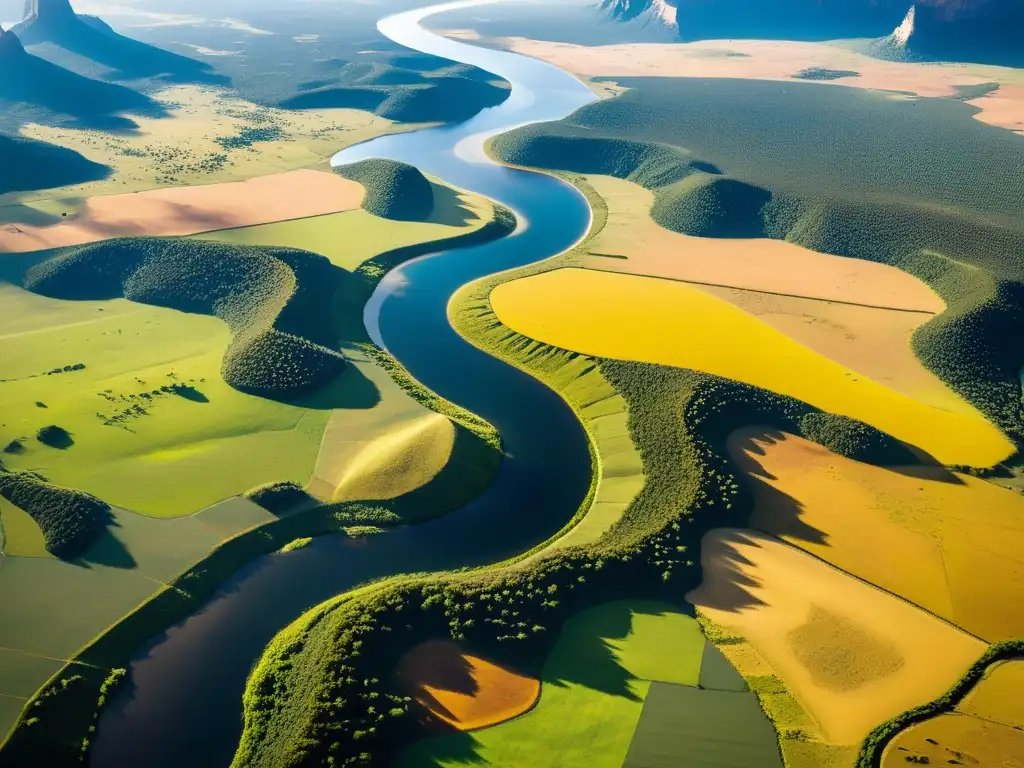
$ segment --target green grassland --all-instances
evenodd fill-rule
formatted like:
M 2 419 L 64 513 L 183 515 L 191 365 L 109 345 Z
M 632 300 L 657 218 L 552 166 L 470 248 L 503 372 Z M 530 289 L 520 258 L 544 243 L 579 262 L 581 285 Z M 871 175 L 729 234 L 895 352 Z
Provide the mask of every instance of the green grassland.
M 782 768 L 775 732 L 754 694 L 652 683 L 622 768 L 672 768 L 679 765 L 680 756 L 685 756 L 685 764 L 694 768 L 714 768 L 725 765 L 736 768 Z
M 1011 435 L 1021 436 L 1020 371 L 1024 355 L 1011 339 L 1024 307 L 1024 179 L 1017 171 L 1024 163 L 1024 143 L 1014 133 L 973 120 L 975 108 L 954 99 L 896 99 L 885 93 L 807 83 L 787 84 L 760 81 L 656 78 L 624 80 L 625 95 L 586 106 L 561 122 L 524 128 L 496 138 L 490 148 L 498 158 L 514 164 L 611 175 L 635 181 L 656 192 L 652 217 L 665 228 L 691 235 L 719 237 L 769 237 L 785 239 L 819 251 L 893 264 L 927 281 L 943 298 L 950 309 L 914 334 L 913 348 L 926 365 Z
M 273 477 L 306 482 L 330 411 L 307 409 L 241 393 L 227 385 L 219 371 L 229 338 L 227 327 L 214 318 L 141 305 L 124 300 L 71 302 L 49 299 L 9 285 L 0 285 L 0 294 L 10 311 L 0 318 L 0 347 L 4 351 L 6 381 L 0 384 L 0 443 L 22 438 L 25 452 L 2 457 L 9 469 L 36 469 L 58 484 L 87 491 L 117 506 L 162 517 L 188 515 Z M 70 432 L 76 443 L 66 450 L 47 448 L 33 438 L 38 429 L 47 424 L 59 424 Z M 177 382 L 194 387 L 206 403 L 167 393 L 144 399 L 140 396 Z M 78 361 L 86 365 L 84 370 L 51 376 L 36 374 Z
M 697 686 L 705 642 L 697 622 L 666 603 L 638 601 L 621 601 L 597 606 L 568 619 L 543 668 L 540 700 L 530 712 L 511 721 L 468 734 L 447 734 L 423 741 L 399 757 L 395 764 L 404 768 L 474 764 L 556 766 L 590 766 L 616 768 L 622 765 L 652 680 Z

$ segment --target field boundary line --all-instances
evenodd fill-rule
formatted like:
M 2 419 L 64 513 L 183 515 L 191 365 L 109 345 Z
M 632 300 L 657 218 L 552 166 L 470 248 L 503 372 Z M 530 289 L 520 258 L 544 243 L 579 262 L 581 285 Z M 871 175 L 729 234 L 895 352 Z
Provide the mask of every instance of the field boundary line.
M 764 290 L 711 282 L 676 278 L 663 275 L 655 275 L 585 266 L 582 268 L 590 271 L 662 280 L 678 283 L 728 289 L 746 292 L 834 304 L 889 311 L 934 316 L 942 313 L 936 313 L 929 310 L 909 308 L 884 306 L 843 300 L 807 296 L 782 292 Z

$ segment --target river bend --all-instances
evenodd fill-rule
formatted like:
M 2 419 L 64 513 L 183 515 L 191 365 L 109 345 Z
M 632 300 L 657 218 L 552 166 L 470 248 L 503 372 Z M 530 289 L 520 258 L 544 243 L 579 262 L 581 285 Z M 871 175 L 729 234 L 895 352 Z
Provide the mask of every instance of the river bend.
M 425 387 L 491 422 L 501 433 L 507 455 L 492 486 L 476 500 L 448 516 L 365 539 L 358 547 L 339 537 L 324 537 L 290 555 L 265 555 L 239 572 L 197 613 L 151 641 L 132 659 L 130 681 L 104 710 L 90 761 L 93 768 L 144 766 L 148 768 L 224 768 L 230 763 L 241 732 L 241 698 L 249 671 L 275 634 L 313 605 L 367 581 L 399 573 L 441 570 L 498 561 L 529 549 L 557 533 L 573 515 L 590 487 L 591 465 L 585 433 L 569 407 L 540 382 L 474 348 L 455 333 L 447 319 L 447 302 L 462 285 L 481 277 L 553 256 L 573 246 L 588 230 L 591 213 L 585 199 L 575 188 L 552 176 L 498 166 L 483 154 L 486 138 L 528 123 L 561 119 L 596 97 L 576 78 L 544 62 L 443 38 L 419 25 L 428 15 L 482 4 L 472 0 L 410 11 L 383 19 L 377 26 L 386 37 L 407 47 L 482 68 L 512 83 L 509 99 L 462 124 L 382 137 L 344 150 L 332 160 L 337 165 L 377 156 L 407 162 L 448 183 L 498 201 L 516 212 L 520 225 L 513 235 L 485 245 L 434 254 L 407 263 L 386 276 L 366 308 L 366 323 L 372 337 L 391 352 Z

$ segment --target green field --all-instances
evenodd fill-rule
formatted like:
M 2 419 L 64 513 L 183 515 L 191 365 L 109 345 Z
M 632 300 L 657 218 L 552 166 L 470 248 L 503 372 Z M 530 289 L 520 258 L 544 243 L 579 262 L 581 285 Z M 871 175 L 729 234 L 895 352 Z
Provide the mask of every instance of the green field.
M 655 682 L 651 684 L 623 768 L 675 768 L 682 763 L 691 768 L 718 768 L 722 766 L 733 768 L 782 768 L 775 731 L 753 693 L 703 689 Z
M 621 766 L 653 680 L 688 686 L 698 685 L 705 642 L 697 622 L 668 604 L 648 601 L 620 601 L 597 606 L 569 619 L 544 666 L 540 701 L 532 711 L 512 721 L 468 734 L 454 734 L 432 737 L 406 751 L 396 763 L 403 768 L 481 764 L 500 766 L 587 766 L 615 768 Z

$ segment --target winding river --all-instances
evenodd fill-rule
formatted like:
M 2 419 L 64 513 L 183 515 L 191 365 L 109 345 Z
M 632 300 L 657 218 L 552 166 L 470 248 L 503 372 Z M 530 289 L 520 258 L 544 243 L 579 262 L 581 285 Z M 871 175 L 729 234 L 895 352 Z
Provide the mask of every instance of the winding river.
M 479 67 L 508 80 L 513 86 L 509 99 L 464 123 L 379 138 L 341 151 L 332 161 L 336 165 L 379 156 L 408 162 L 448 183 L 494 199 L 516 211 L 521 225 L 513 235 L 486 245 L 430 255 L 405 264 L 384 279 L 366 309 L 366 327 L 423 385 L 484 418 L 500 429 L 507 455 L 492 486 L 477 500 L 458 511 L 425 524 L 395 530 L 356 543 L 337 537 L 324 537 L 291 554 L 264 556 L 235 575 L 199 612 L 148 643 L 131 662 L 130 684 L 105 708 L 91 756 L 92 767 L 225 768 L 231 761 L 241 730 L 241 697 L 248 673 L 273 635 L 311 606 L 369 580 L 401 573 L 439 570 L 490 563 L 523 552 L 555 534 L 573 515 L 590 487 L 591 467 L 586 437 L 574 414 L 558 396 L 529 376 L 477 350 L 452 331 L 447 318 L 448 300 L 459 287 L 477 278 L 552 256 L 572 246 L 588 229 L 591 214 L 585 199 L 570 185 L 546 175 L 502 167 L 485 158 L 482 145 L 489 136 L 529 123 L 560 119 L 596 97 L 574 77 L 550 65 L 518 55 L 481 48 L 437 36 L 419 25 L 427 15 L 478 5 L 481 0 L 468 0 L 403 13 L 383 19 L 378 26 L 385 37 L 413 49 Z

